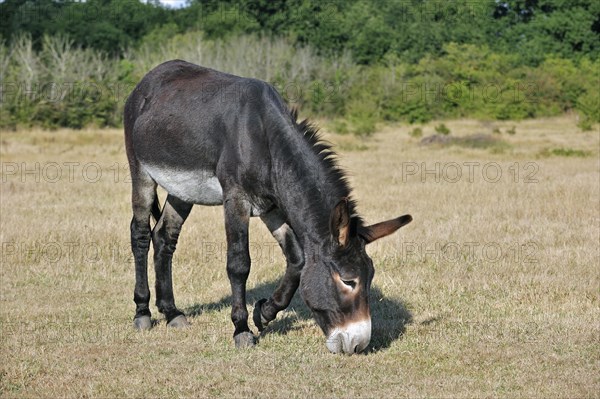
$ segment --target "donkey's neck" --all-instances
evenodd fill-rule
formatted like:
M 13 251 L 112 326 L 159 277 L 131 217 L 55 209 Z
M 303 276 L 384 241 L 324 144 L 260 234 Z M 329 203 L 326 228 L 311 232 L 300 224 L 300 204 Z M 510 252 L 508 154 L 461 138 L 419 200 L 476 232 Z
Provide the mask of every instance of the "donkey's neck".
M 271 148 L 274 187 L 276 192 L 277 204 L 286 215 L 290 224 L 302 242 L 309 238 L 312 242 L 322 243 L 330 238 L 329 225 L 330 215 L 335 206 L 341 199 L 350 195 L 350 191 L 345 183 L 338 180 L 342 177 L 332 168 L 336 167 L 323 159 L 323 155 L 318 153 L 310 142 L 300 132 L 290 129 L 275 137 L 277 142 Z

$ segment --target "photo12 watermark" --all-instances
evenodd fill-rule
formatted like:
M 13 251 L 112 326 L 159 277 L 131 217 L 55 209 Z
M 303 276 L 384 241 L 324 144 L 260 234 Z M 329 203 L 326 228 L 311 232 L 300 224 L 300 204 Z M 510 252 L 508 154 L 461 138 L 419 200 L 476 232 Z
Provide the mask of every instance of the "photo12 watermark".
M 466 161 L 458 162 L 451 161 L 449 162 L 402 162 L 400 165 L 400 182 L 405 183 L 411 181 L 419 181 L 422 183 L 456 183 L 460 182 L 473 183 L 482 181 L 486 183 L 495 183 L 502 182 L 532 184 L 539 183 L 538 174 L 540 167 L 538 163 L 534 162 L 519 162 L 505 163 L 501 164 L 497 162 Z
M 537 264 L 540 248 L 539 243 L 532 241 L 503 243 L 491 241 L 447 242 L 430 242 L 424 243 L 407 241 L 401 243 L 400 252 L 400 262 L 424 262 L 431 261 L 438 264 L 478 264 L 482 263 L 491 264 L 506 262 L 518 264 Z
M 0 179 L 2 183 L 12 182 L 15 183 L 76 183 L 80 182 L 91 183 L 97 183 L 103 180 L 114 183 L 131 183 L 131 177 L 128 164 L 115 162 L 108 165 L 102 165 L 96 162 L 63 161 L 59 162 L 49 161 L 51 162 L 0 162 Z
M 401 100 L 406 103 L 413 102 L 420 102 L 428 104 L 444 102 L 461 103 L 473 103 L 481 101 L 485 103 L 499 103 L 503 102 L 516 103 L 534 103 L 538 101 L 539 85 L 537 81 L 518 81 L 508 85 L 502 85 L 494 83 L 481 84 L 465 81 L 449 81 L 441 83 L 437 83 L 416 81 L 405 81 L 400 84 L 401 89 L 400 94 Z
M 134 264 L 134 259 L 129 241 L 117 242 L 81 241 L 65 241 L 53 240 L 51 241 L 7 241 L 1 243 L 1 250 L 0 259 L 3 265 L 15 264 L 34 265 L 46 264 L 51 265 L 56 264 L 77 266 L 95 264 Z M 196 243 L 193 255 L 194 263 L 198 265 L 206 265 L 214 263 L 225 265 L 227 258 L 227 243 L 223 241 L 201 241 Z M 249 251 L 253 264 L 272 264 L 284 258 L 278 244 L 273 238 L 273 241 L 249 241 Z M 66 274 L 67 269 L 63 269 Z

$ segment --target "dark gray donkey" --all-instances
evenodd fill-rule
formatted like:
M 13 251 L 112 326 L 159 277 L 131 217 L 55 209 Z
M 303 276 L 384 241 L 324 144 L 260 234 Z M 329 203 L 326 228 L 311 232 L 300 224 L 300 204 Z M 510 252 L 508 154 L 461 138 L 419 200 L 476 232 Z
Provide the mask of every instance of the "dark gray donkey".
M 162 63 L 147 74 L 135 88 L 126 102 L 124 119 L 126 148 L 132 179 L 132 200 L 131 243 L 135 261 L 136 280 L 134 295 L 136 306 L 134 326 L 142 330 L 151 328 L 150 297 L 147 275 L 147 257 L 151 239 L 153 244 L 156 279 L 156 305 L 171 327 L 188 326 L 187 318 L 175 305 L 172 284 L 172 259 L 180 231 L 194 204 L 224 206 L 227 247 L 227 270 L 232 292 L 232 320 L 235 327 L 234 340 L 237 347 L 253 346 L 257 340 L 249 328 L 246 301 L 246 283 L 250 268 L 248 227 L 250 216 L 259 216 L 281 246 L 287 261 L 286 272 L 272 296 L 256 302 L 252 319 L 260 331 L 288 306 L 299 285 L 304 300 L 327 337 L 327 348 L 333 352 L 355 353 L 366 349 L 371 337 L 369 293 L 374 273 L 373 263 L 365 251 L 365 245 L 398 229 L 413 219 L 408 215 L 369 226 L 355 213 L 355 204 L 350 198 L 350 189 L 342 171 L 337 167 L 333 150 L 319 139 L 316 128 L 306 121 L 299 122 L 273 87 L 262 81 L 234 76 L 179 60 Z M 157 198 L 157 184 L 166 189 L 168 195 L 162 211 Z M 151 230 L 150 216 L 157 221 Z

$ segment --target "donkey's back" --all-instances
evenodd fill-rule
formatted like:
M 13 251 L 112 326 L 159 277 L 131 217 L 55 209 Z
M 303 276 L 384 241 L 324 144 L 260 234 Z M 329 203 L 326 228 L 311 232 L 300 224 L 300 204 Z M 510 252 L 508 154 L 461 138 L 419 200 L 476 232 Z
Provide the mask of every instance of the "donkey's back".
M 125 105 L 125 139 L 129 162 L 173 195 L 186 202 L 205 205 L 222 204 L 222 188 L 217 177 L 220 168 L 236 168 L 232 172 L 261 180 L 267 186 L 266 176 L 260 176 L 261 167 L 260 162 L 268 159 L 268 153 L 261 157 L 259 152 L 268 148 L 264 134 L 264 125 L 273 122 L 268 120 L 269 116 L 285 115 L 285 106 L 282 99 L 271 86 L 262 81 L 235 76 L 179 60 L 175 60 L 161 64 L 147 74 L 132 92 Z

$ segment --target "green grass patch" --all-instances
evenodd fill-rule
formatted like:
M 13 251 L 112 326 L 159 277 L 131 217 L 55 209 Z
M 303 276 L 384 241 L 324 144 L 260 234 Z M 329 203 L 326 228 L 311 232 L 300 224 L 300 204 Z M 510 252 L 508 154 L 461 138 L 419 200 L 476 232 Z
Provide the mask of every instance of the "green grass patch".
M 541 157 L 559 156 L 560 157 L 576 157 L 581 158 L 591 156 L 591 152 L 583 150 L 568 148 L 564 148 L 560 147 L 560 148 L 545 149 L 539 153 Z
M 417 127 L 415 128 L 409 132 L 409 135 L 414 138 L 418 138 L 422 137 L 423 133 L 423 130 L 419 127 Z
M 337 145 L 337 147 L 340 150 L 344 152 L 349 151 L 347 152 L 356 151 L 365 151 L 369 150 L 370 147 L 367 145 L 362 143 L 348 142 L 342 142 Z
M 435 127 L 435 131 L 439 134 L 444 135 L 448 135 L 452 132 L 450 130 L 445 124 L 441 123 Z

